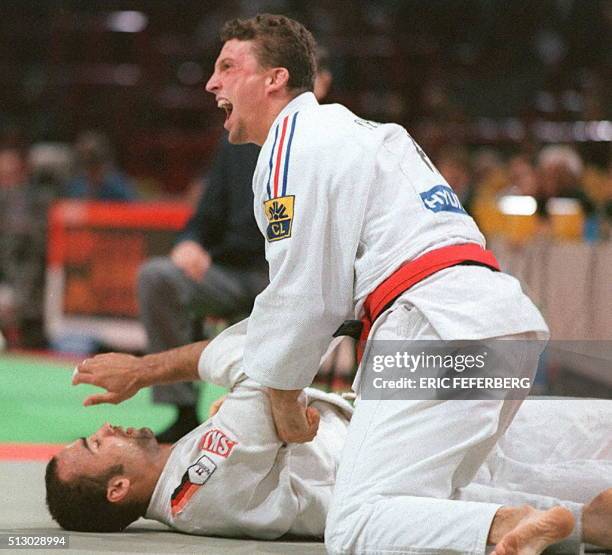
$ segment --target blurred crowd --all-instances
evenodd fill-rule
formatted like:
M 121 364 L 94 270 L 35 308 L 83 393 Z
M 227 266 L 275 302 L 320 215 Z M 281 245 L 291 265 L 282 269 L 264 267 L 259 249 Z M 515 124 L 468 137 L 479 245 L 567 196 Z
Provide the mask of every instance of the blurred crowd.
M 609 240 L 612 217 L 612 89 L 610 79 L 612 4 L 606 0 L 546 0 L 536 3 L 519 0 L 461 0 L 430 2 L 419 0 L 341 0 L 337 2 L 286 0 L 229 0 L 221 4 L 184 0 L 179 9 L 173 3 L 130 1 L 123 4 L 56 2 L 46 4 L 26 0 L 2 7 L 0 46 L 4 84 L 0 89 L 0 328 L 11 346 L 44 347 L 43 313 L 48 206 L 62 198 L 128 202 L 174 198 L 197 206 L 219 139 L 221 115 L 202 87 L 218 51 L 217 31 L 225 20 L 264 11 L 284 13 L 304 22 L 327 49 L 333 85 L 326 101 L 343 103 L 364 118 L 402 123 L 425 150 L 489 239 L 501 234 L 516 242 L 544 236 L 563 239 Z
M 186 0 L 180 3 L 131 0 L 120 2 L 25 1 L 2 4 L 0 22 L 0 50 L 4 80 L 0 92 L 0 130 L 14 125 L 31 141 L 71 141 L 83 129 L 104 129 L 116 147 L 117 158 L 129 174 L 138 177 L 144 192 L 177 194 L 185 189 L 197 168 L 208 161 L 217 141 L 222 115 L 202 88 L 219 49 L 218 30 L 226 19 L 267 11 L 289 15 L 304 23 L 328 51 L 334 84 L 328 100 L 345 104 L 362 117 L 377 121 L 392 121 L 405 126 L 430 156 L 449 141 L 474 147 L 485 144 L 504 147 L 532 139 L 549 143 L 578 142 L 588 147 L 588 163 L 607 164 L 606 142 L 612 141 L 612 130 L 604 122 L 612 120 L 611 44 L 608 38 L 612 33 L 612 3 L 607 0 L 441 0 L 429 3 L 422 0 L 308 0 L 230 0 L 220 3 Z M 541 123 L 581 123 L 577 129 L 548 128 Z
M 52 202 L 61 199 L 132 202 L 151 198 L 150 191 L 140 189 L 138 180 L 128 176 L 116 166 L 113 146 L 104 133 L 89 130 L 79 134 L 73 144 L 41 143 L 26 149 L 6 143 L 0 147 L 0 326 L 10 346 L 44 347 L 46 342 L 43 326 L 45 263 L 47 247 L 47 214 Z M 569 234 L 561 234 L 558 239 L 609 240 L 612 223 L 612 161 L 605 167 L 586 164 L 574 145 L 544 145 L 539 149 L 506 153 L 490 147 L 470 148 L 464 145 L 446 144 L 431 156 L 439 171 L 453 188 L 467 212 L 475 218 L 488 238 L 503 235 L 511 229 L 508 218 L 529 219 L 533 224 L 520 235 L 510 234 L 510 239 L 526 240 L 547 233 L 555 237 L 549 221 L 559 213 L 565 216 L 576 216 L 579 227 Z M 207 179 L 195 175 L 194 189 L 176 198 L 195 205 Z
M 116 169 L 113 160 L 112 149 L 107 137 L 102 133 L 88 131 L 79 135 L 73 145 L 57 144 L 38 144 L 26 149 L 18 145 L 0 144 L 0 328 L 9 346 L 44 347 L 46 342 L 43 326 L 44 291 L 48 232 L 48 211 L 54 201 L 61 199 L 74 199 L 123 202 L 136 200 L 138 195 L 131 180 Z
M 577 149 L 571 145 L 544 145 L 534 153 L 522 151 L 511 152 L 504 156 L 498 151 L 489 147 L 477 149 L 472 152 L 461 146 L 449 146 L 441 148 L 434 160 L 440 172 L 453 187 L 467 212 L 476 219 L 482 231 L 490 238 L 498 235 L 526 240 L 533 238 L 536 234 L 547 233 L 555 238 L 554 229 L 550 227 L 551 220 L 557 216 L 574 217 L 574 228 L 556 236 L 560 239 L 606 240 L 610 238 L 610 224 L 612 220 L 612 161 L 605 167 L 585 164 Z M 525 228 L 521 237 L 509 236 L 511 217 L 530 218 L 533 224 L 531 233 Z

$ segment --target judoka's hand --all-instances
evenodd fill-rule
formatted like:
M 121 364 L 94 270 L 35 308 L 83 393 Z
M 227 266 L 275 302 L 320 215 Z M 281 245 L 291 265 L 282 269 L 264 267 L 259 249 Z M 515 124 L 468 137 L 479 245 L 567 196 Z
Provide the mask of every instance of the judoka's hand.
M 83 405 L 88 406 L 104 403 L 117 404 L 133 396 L 143 387 L 141 380 L 143 373 L 143 363 L 142 358 L 127 354 L 109 353 L 96 356 L 85 360 L 77 366 L 73 375 L 72 385 L 89 384 L 107 389 L 107 393 L 93 394 L 86 398 Z
M 184 240 L 176 245 L 170 253 L 170 257 L 174 264 L 180 268 L 189 278 L 197 282 L 202 281 L 212 262 L 210 255 L 201 245 L 194 241 L 188 240 Z
M 319 413 L 315 408 L 306 406 L 306 397 L 301 390 L 284 391 L 270 388 L 269 393 L 271 404 L 272 413 L 278 437 L 282 441 L 286 443 L 305 443 L 313 440 L 317 433 L 320 417 Z

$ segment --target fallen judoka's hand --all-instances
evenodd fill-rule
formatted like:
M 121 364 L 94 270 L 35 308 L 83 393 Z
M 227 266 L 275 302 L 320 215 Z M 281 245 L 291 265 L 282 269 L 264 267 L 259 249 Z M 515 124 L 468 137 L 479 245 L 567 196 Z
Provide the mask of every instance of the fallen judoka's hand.
M 144 371 L 142 358 L 127 354 L 115 353 L 107 353 L 86 359 L 76 367 L 72 380 L 72 385 L 85 384 L 94 385 L 106 389 L 106 393 L 94 394 L 85 399 L 83 405 L 90 406 L 105 403 L 117 404 L 132 397 L 145 385 L 142 380 Z
M 302 390 L 280 390 L 268 388 L 273 419 L 275 424 L 277 434 L 280 440 L 286 443 L 305 443 L 313 440 L 318 430 L 320 415 L 315 408 L 307 406 L 307 398 Z
M 169 384 L 185 381 L 198 381 L 200 377 L 198 371 L 198 360 L 209 341 L 201 341 L 163 352 L 139 357 L 127 354 L 117 353 L 102 354 L 85 360 L 76 367 L 72 380 L 73 385 L 84 383 L 97 386 L 106 389 L 106 393 L 92 395 L 86 398 L 83 404 L 87 406 L 105 403 L 117 404 L 135 395 L 140 389 L 153 385 Z

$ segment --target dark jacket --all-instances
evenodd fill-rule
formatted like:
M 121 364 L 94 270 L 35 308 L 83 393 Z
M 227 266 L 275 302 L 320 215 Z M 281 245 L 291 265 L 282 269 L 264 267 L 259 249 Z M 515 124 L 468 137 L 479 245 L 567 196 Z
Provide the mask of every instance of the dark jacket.
M 264 240 L 257 226 L 253 211 L 253 201 L 252 180 L 260 148 L 254 144 L 238 145 L 231 145 L 224 136 L 208 177 L 207 186 L 194 214 L 179 237 L 177 241 L 190 240 L 198 242 L 207 250 L 215 263 L 243 269 L 264 269 L 266 265 L 264 250 Z

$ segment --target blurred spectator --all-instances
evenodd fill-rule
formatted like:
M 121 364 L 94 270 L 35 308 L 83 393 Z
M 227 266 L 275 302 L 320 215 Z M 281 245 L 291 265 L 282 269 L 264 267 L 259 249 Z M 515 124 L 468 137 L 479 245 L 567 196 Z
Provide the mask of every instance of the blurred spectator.
M 87 131 L 80 134 L 76 141 L 75 146 L 77 161 L 77 176 L 67 182 L 65 187 L 64 196 L 71 198 L 107 201 L 131 201 L 136 199 L 135 188 L 128 178 L 115 168 L 110 144 L 106 135 L 93 131 Z
M 6 336 L 9 347 L 18 342 L 18 324 L 19 302 L 16 289 L 20 275 L 19 260 L 23 244 L 21 239 L 23 230 L 27 227 L 23 217 L 24 191 L 26 180 L 26 172 L 25 161 L 20 151 L 15 148 L 5 148 L 0 151 L 0 327 Z
M 317 99 L 321 100 L 325 98 L 328 94 L 332 84 L 333 78 L 330 68 L 330 62 L 328 50 L 324 47 L 318 44 L 317 51 L 317 73 L 314 85 L 314 93 Z
M 32 179 L 44 187 L 50 187 L 53 191 L 54 196 L 61 196 L 62 190 L 62 184 L 66 182 L 70 177 L 71 171 L 74 165 L 74 154 L 72 149 L 69 145 L 61 143 L 39 143 L 32 146 L 29 151 L 28 158 L 28 163 L 32 175 Z
M 0 150 L 0 188 L 4 191 L 18 188 L 24 184 L 26 180 L 26 167 L 24 158 L 18 148 L 9 147 Z
M 475 188 L 479 196 L 489 196 L 497 193 L 506 185 L 507 181 L 506 170 L 502 159 L 499 153 L 491 148 L 487 147 L 479 150 L 473 155 L 472 164 Z
M 141 318 L 147 333 L 149 352 L 156 352 L 190 343 L 195 340 L 205 316 L 218 316 L 232 319 L 248 315 L 256 296 L 268 283 L 268 270 L 264 255 L 265 244 L 254 218 L 253 205 L 252 178 L 259 153 L 259 147 L 253 144 L 231 145 L 224 136 L 207 181 L 207 185 L 194 214 L 181 234 L 169 257 L 156 257 L 145 263 L 141 269 L 138 282 L 138 293 Z M 197 426 L 197 389 L 191 382 L 153 388 L 154 402 L 174 404 L 177 408 L 177 420 L 158 436 L 159 441 L 172 443 Z M 319 95 L 326 95 L 331 84 L 331 76 L 324 60 L 319 57 L 319 68 L 315 88 Z
M 538 190 L 538 183 L 536 170 L 529 156 L 525 154 L 517 154 L 510 158 L 507 165 L 508 183 L 508 187 L 501 193 L 505 195 L 526 195 L 536 197 Z
M 472 194 L 470 201 L 470 214 L 476 221 L 481 230 L 486 236 L 495 232 L 496 219 L 491 217 L 495 211 L 496 199 L 500 191 L 507 187 L 506 169 L 500 156 L 496 151 L 488 147 L 478 150 L 472 157 L 472 162 L 471 166 L 473 179 Z
M 456 193 L 464 208 L 470 214 L 472 214 L 472 207 L 475 191 L 472 175 L 472 171 L 470 157 L 467 149 L 457 146 L 447 146 L 440 150 L 436 159 L 436 166 L 440 172 Z
M 47 214 L 50 202 L 57 196 L 58 182 L 52 183 L 45 179 L 40 181 L 39 176 L 31 176 L 24 155 L 17 149 L 3 149 L 0 153 L 0 325 L 4 330 L 9 347 L 19 346 L 33 348 L 45 347 L 43 327 L 44 286 L 46 251 Z
M 538 168 L 539 190 L 537 197 L 539 213 L 545 216 L 549 216 L 549 200 L 553 198 L 565 198 L 576 199 L 579 203 L 585 216 L 591 216 L 595 211 L 595 204 L 585 191 L 581 181 L 584 169 L 584 165 L 580 156 L 572 147 L 560 145 L 554 145 L 543 148 L 538 155 Z

